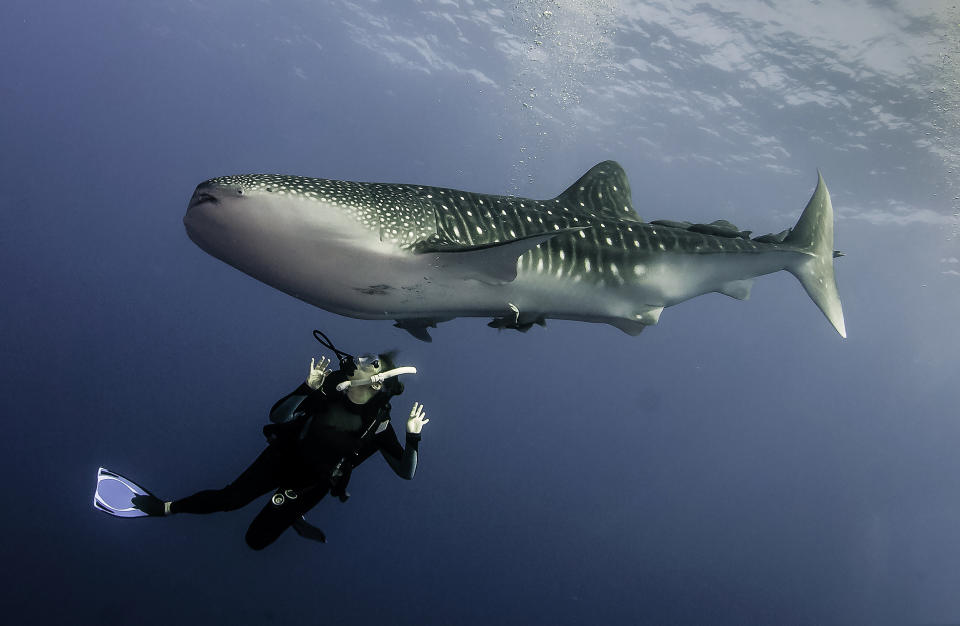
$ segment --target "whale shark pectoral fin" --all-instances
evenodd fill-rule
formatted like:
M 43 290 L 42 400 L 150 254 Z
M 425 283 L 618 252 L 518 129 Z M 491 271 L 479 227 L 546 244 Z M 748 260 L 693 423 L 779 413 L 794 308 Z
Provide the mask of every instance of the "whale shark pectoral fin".
M 393 325 L 404 330 L 405 330 L 418 340 L 429 343 L 432 342 L 432 338 L 429 333 L 427 325 L 420 326 L 400 325 L 398 322 Z
M 432 257 L 430 264 L 433 268 L 452 273 L 462 279 L 475 279 L 488 284 L 501 284 L 511 282 L 517 278 L 517 261 L 523 254 L 556 236 L 572 233 L 584 229 L 579 227 L 542 233 L 519 239 L 477 247 L 457 246 L 450 243 L 439 244 L 435 247 L 420 245 L 414 251 L 419 254 L 427 254 Z
M 405 330 L 418 340 L 426 342 L 432 342 L 432 338 L 429 333 L 428 328 L 436 328 L 438 323 L 448 321 L 453 318 L 415 318 L 409 319 L 396 320 L 393 326 Z
M 735 280 L 724 283 L 716 291 L 720 293 L 739 300 L 747 300 L 750 295 L 753 283 L 753 279 L 744 279 L 740 280 Z

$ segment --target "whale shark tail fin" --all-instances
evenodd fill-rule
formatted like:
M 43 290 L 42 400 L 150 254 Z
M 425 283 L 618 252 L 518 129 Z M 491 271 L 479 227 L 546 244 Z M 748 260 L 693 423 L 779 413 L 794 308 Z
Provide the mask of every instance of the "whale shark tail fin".
M 783 241 L 783 245 L 794 247 L 805 254 L 786 268 L 791 273 L 798 279 L 806 291 L 840 335 L 847 338 L 842 308 L 834 273 L 833 258 L 841 255 L 833 250 L 834 240 L 834 215 L 830 196 L 819 170 L 817 187 L 797 223 Z

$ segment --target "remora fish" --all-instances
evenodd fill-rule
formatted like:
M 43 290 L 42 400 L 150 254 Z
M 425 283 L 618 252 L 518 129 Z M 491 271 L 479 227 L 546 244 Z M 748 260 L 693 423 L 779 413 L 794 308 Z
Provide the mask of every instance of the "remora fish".
M 664 308 L 712 291 L 743 300 L 749 296 L 752 278 L 785 269 L 793 274 L 841 336 L 847 336 L 833 267 L 833 208 L 822 177 L 794 229 L 755 238 L 722 220 L 708 224 L 666 221 L 643 222 L 633 209 L 627 176 L 618 163 L 609 160 L 595 166 L 559 196 L 545 201 L 416 185 L 353 182 L 282 175 L 239 175 L 211 179 L 197 186 L 183 221 L 191 239 L 205 251 L 265 283 L 330 312 L 361 319 L 391 319 L 418 338 L 429 341 L 428 328 L 455 317 L 492 317 L 491 326 L 524 331 L 548 318 L 608 323 L 632 335 L 657 322 Z

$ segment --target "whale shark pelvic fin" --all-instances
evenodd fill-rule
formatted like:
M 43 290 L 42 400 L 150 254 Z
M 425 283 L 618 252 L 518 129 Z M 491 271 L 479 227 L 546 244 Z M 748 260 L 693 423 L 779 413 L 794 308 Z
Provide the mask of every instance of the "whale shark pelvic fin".
M 501 329 L 512 329 L 520 332 L 525 333 L 535 324 L 545 328 L 546 322 L 545 314 L 529 314 L 521 313 L 519 309 L 513 303 L 508 303 L 509 313 L 501 317 L 494 318 L 487 325 L 492 328 Z
M 739 300 L 746 300 L 749 298 L 753 284 L 753 279 L 743 279 L 730 281 L 721 285 L 720 289 L 716 290 L 720 293 Z

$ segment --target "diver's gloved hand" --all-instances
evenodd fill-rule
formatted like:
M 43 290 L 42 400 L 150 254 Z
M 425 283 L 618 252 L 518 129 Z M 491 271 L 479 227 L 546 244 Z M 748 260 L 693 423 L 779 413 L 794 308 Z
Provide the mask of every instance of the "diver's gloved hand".
M 170 502 L 165 502 L 152 495 L 136 495 L 131 498 L 131 502 L 134 507 L 150 516 L 162 516 L 170 514 Z
M 322 357 L 317 361 L 312 358 L 309 373 L 305 383 L 312 389 L 315 390 L 321 387 L 325 379 L 332 371 L 326 368 L 330 363 L 330 358 Z
M 429 419 L 425 419 L 424 407 L 421 403 L 414 402 L 409 418 L 406 424 L 406 429 L 408 433 L 416 434 L 420 434 L 423 426 L 424 425 L 429 422 Z

